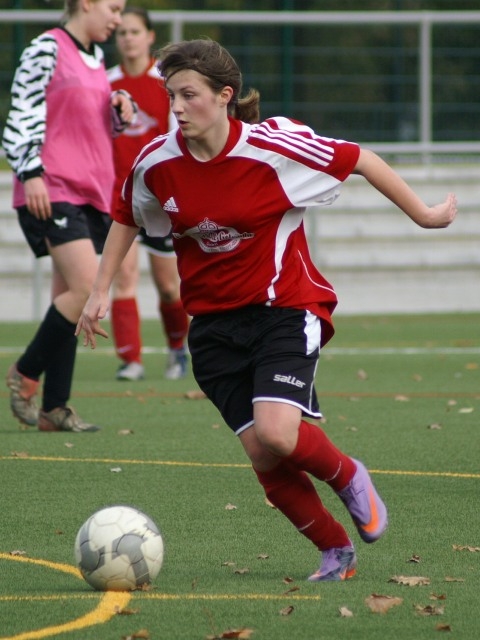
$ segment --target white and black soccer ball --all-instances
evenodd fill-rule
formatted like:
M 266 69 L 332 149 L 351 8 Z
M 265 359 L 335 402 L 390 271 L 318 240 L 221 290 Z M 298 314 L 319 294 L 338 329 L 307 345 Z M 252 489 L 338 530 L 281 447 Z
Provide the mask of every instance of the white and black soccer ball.
M 81 527 L 76 537 L 74 550 L 76 563 L 85 580 L 96 590 L 131 591 L 151 583 L 157 576 L 162 566 L 164 554 L 164 545 L 162 537 L 155 523 L 145 514 L 131 506 L 117 505 L 104 508 L 94 513 Z

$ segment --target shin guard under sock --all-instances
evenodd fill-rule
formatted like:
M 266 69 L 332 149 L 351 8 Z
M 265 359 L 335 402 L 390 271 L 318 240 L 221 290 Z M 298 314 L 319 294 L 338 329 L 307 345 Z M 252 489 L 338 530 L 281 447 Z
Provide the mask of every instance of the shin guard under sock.
M 56 307 L 52 304 L 47 311 L 34 337 L 23 354 L 17 362 L 17 368 L 19 372 L 29 378 L 36 380 L 45 372 L 50 361 L 54 356 L 54 354 L 60 347 L 58 339 L 58 322 L 66 319 L 57 311 Z
M 299 430 L 297 444 L 294 450 L 286 459 L 299 469 L 308 472 L 316 478 L 329 484 L 333 490 L 338 492 L 344 488 L 355 474 L 356 466 L 352 459 L 343 453 L 331 442 L 322 429 L 302 419 Z
M 262 472 L 254 469 L 258 479 L 271 503 L 285 515 L 297 529 L 301 533 L 321 550 L 337 547 L 349 546 L 351 544 L 344 528 L 324 507 L 314 486 L 307 474 L 298 470 L 283 459 L 272 471 Z
M 181 300 L 169 303 L 161 301 L 159 306 L 159 310 L 162 320 L 168 347 L 171 349 L 179 349 L 183 347 L 188 332 L 189 324 L 188 316 L 185 311 Z
M 70 322 L 58 312 L 57 325 L 57 348 L 52 355 L 45 371 L 43 390 L 43 409 L 47 412 L 55 408 L 67 406 L 66 405 L 70 397 L 76 356 L 77 344 L 78 340 L 75 334 L 76 325 Z
M 141 347 L 142 349 L 140 326 L 140 318 L 136 298 L 128 298 L 126 299 L 116 299 L 112 301 L 111 308 L 111 323 L 116 352 L 119 358 L 127 363 L 134 362 L 141 362 Z

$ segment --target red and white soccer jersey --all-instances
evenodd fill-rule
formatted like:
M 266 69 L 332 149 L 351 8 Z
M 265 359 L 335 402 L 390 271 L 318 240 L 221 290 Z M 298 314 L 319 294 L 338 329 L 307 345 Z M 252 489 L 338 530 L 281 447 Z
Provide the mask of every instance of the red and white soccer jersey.
M 310 258 L 303 222 L 306 207 L 330 204 L 338 195 L 340 183 L 350 175 L 358 161 L 359 147 L 352 143 L 318 136 L 307 126 L 282 117 L 275 117 L 253 126 L 231 118 L 229 138 L 223 152 L 208 162 L 198 161 L 191 155 L 179 130 L 157 138 L 143 150 L 125 185 L 125 206 L 114 216 L 120 223 L 143 226 L 149 235 L 167 235 L 171 225 L 181 281 L 182 301 L 187 312 L 191 315 L 219 312 L 255 304 L 307 309 L 324 319 L 323 344 L 332 336 L 331 315 L 337 301 L 333 288 L 318 271 Z
M 138 112 L 134 122 L 125 129 L 124 133 L 114 139 L 115 184 L 113 197 L 114 209 L 121 192 L 123 183 L 141 149 L 155 137 L 166 132 L 171 128 L 169 120 L 170 111 L 169 98 L 153 58 L 152 64 L 144 73 L 138 76 L 128 75 L 120 63 L 106 71 L 112 90 L 122 89 L 128 91 L 138 105 Z

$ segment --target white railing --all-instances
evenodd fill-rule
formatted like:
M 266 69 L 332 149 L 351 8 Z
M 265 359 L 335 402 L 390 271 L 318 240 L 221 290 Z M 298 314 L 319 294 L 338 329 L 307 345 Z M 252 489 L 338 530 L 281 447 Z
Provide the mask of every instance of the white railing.
M 153 23 L 169 25 L 170 41 L 179 41 L 183 39 L 185 26 L 194 24 L 255 25 L 298 25 L 413 25 L 418 27 L 419 86 L 419 142 L 370 144 L 370 148 L 380 153 L 403 155 L 415 154 L 427 162 L 433 154 L 480 154 L 480 141 L 461 141 L 445 143 L 437 143 L 432 140 L 432 48 L 431 35 L 433 26 L 439 24 L 480 24 L 480 11 L 356 11 L 352 12 L 308 11 L 152 11 L 150 13 Z M 0 10 L 0 24 L 45 23 L 51 24 L 59 21 L 62 15 L 62 11 L 44 10 Z

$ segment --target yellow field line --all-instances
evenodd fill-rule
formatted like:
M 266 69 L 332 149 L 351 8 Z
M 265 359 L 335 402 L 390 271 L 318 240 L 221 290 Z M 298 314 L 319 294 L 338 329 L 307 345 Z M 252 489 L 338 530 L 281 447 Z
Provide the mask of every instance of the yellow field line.
M 11 636 L 0 638 L 0 640 L 38 640 L 63 633 L 81 629 L 107 622 L 115 615 L 125 608 L 132 596 L 132 592 L 106 592 L 101 595 L 101 600 L 94 610 L 74 620 L 61 624 L 24 632 Z M 143 593 L 143 598 L 165 601 L 191 601 L 195 600 L 208 601 L 233 600 L 268 601 L 285 600 L 287 595 L 291 595 L 293 599 L 305 601 L 320 601 L 320 595 L 274 594 L 199 594 L 195 593 L 183 594 L 167 594 L 163 593 L 149 594 Z M 0 553 L 0 559 L 33 564 L 71 574 L 81 579 L 81 575 L 78 569 L 71 565 L 4 553 Z M 78 599 L 87 599 L 98 598 L 100 594 L 56 594 L 43 596 L 36 595 L 28 596 L 0 596 L 0 602 L 15 602 L 52 601 Z
M 0 460 L 14 460 L 33 461 L 56 462 L 65 462 L 69 463 L 76 462 L 91 463 L 137 465 L 167 466 L 199 468 L 231 468 L 250 469 L 251 465 L 247 463 L 210 463 L 179 461 L 151 460 L 120 459 L 106 458 L 73 458 L 58 456 L 41 456 L 19 455 L 12 455 L 8 456 L 0 456 Z M 444 477 L 468 479 L 480 479 L 480 473 L 445 472 L 427 471 L 389 470 L 369 469 L 369 473 L 373 474 L 399 476 L 440 477 Z
M 0 640 L 38 640 L 62 633 L 77 630 L 107 622 L 129 603 L 131 596 L 131 592 L 106 592 L 101 595 L 100 601 L 94 610 L 74 620 L 61 624 L 24 632 L 8 637 L 1 637 Z M 22 556 L 14 556 L 10 554 L 0 553 L 0 559 L 33 564 L 68 573 L 81 579 L 81 574 L 77 568 L 69 564 L 51 562 L 46 560 L 30 558 Z M 13 596 L 8 596 L 1 601 L 14 601 L 20 599 Z M 35 596 L 21 598 L 25 600 L 34 600 Z M 49 599 L 42 596 L 41 600 Z
M 49 456 L 12 455 L 8 456 L 0 456 L 0 460 L 23 460 L 53 462 L 73 462 L 94 463 L 117 464 L 147 465 L 170 466 L 195 467 L 230 468 L 251 468 L 251 465 L 244 463 L 210 463 L 192 462 L 172 461 L 150 460 L 119 459 L 101 458 L 72 458 L 57 456 Z

